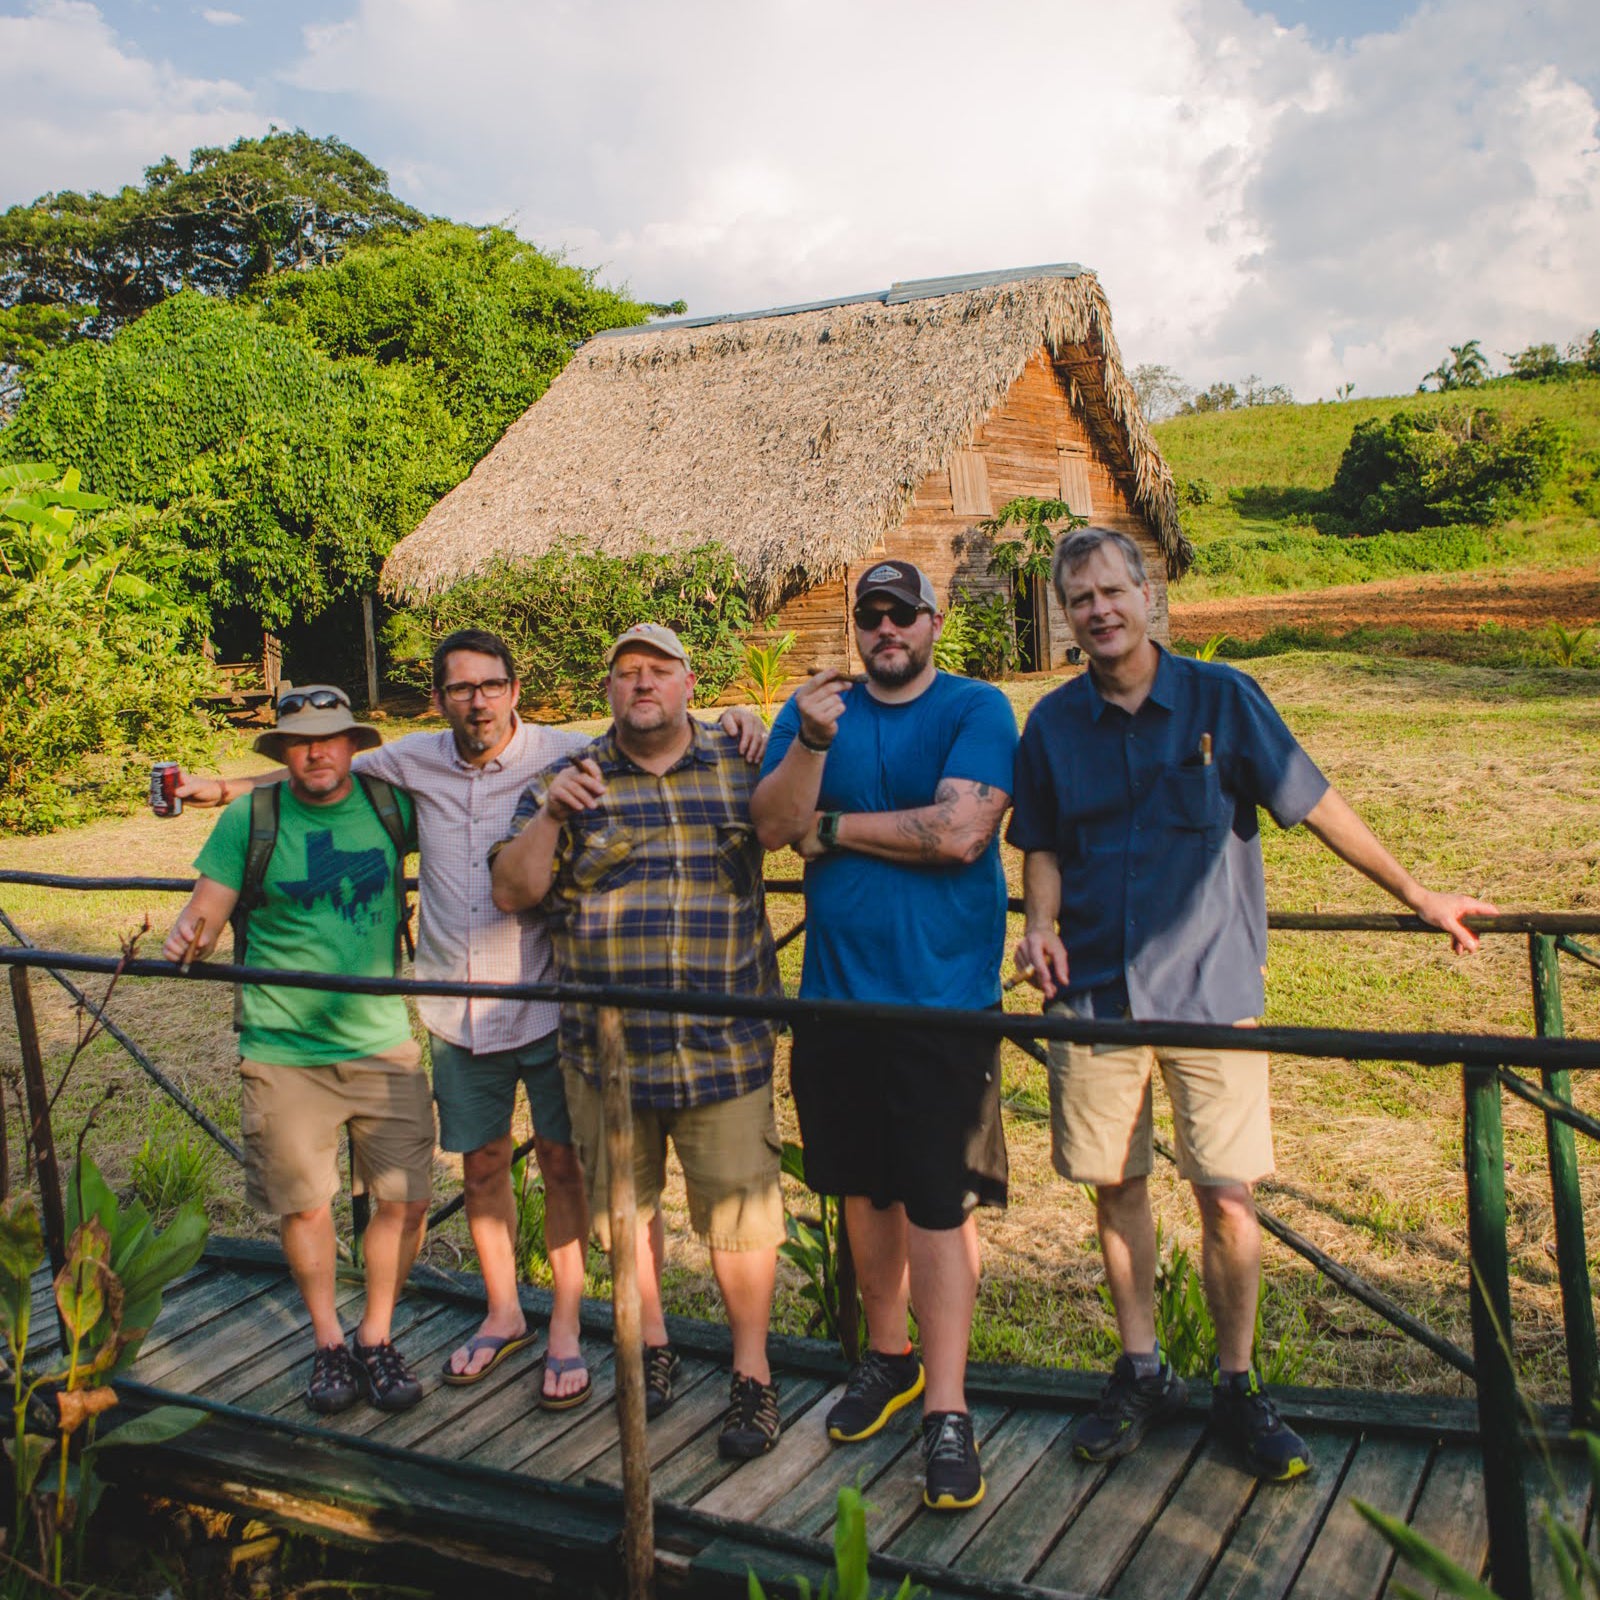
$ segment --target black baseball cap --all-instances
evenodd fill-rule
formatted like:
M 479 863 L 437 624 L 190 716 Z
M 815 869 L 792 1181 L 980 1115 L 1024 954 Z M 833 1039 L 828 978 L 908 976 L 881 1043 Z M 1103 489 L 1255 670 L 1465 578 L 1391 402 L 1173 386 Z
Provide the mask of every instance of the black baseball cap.
M 887 560 L 876 563 L 859 578 L 856 586 L 855 597 L 857 603 L 871 595 L 884 594 L 934 613 L 940 611 L 932 583 L 921 570 L 909 562 Z

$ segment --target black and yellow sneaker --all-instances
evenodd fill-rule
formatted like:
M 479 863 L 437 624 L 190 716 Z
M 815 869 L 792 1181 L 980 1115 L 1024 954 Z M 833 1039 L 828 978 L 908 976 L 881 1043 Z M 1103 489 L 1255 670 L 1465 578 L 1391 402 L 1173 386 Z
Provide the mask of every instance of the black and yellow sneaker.
M 1218 1434 L 1241 1450 L 1247 1471 L 1267 1482 L 1288 1482 L 1313 1470 L 1312 1455 L 1304 1440 L 1282 1419 L 1274 1403 L 1262 1387 L 1255 1369 L 1223 1379 L 1214 1366 L 1211 1423 Z
M 924 1415 L 922 1447 L 925 1459 L 924 1504 L 931 1509 L 943 1511 L 965 1510 L 977 1505 L 983 1499 L 986 1487 L 978 1457 L 970 1415 L 965 1412 L 934 1412 Z
M 1154 1377 L 1137 1378 L 1132 1360 L 1125 1354 L 1118 1357 L 1095 1410 L 1076 1424 L 1072 1437 L 1074 1452 L 1079 1458 L 1094 1463 L 1118 1459 L 1134 1451 L 1152 1425 L 1180 1413 L 1187 1400 L 1187 1387 L 1165 1360 Z
M 894 1357 L 870 1348 L 851 1373 L 843 1395 L 827 1414 L 826 1427 L 829 1438 L 837 1442 L 858 1442 L 876 1434 L 895 1413 L 922 1395 L 925 1382 L 922 1364 L 915 1349 Z

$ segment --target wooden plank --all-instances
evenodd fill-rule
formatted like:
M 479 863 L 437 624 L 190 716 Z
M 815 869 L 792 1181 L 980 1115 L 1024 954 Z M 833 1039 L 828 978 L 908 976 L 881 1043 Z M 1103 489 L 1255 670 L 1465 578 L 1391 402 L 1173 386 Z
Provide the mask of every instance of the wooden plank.
M 871 1549 L 882 1549 L 897 1538 L 919 1517 L 946 1517 L 949 1513 L 927 1511 L 923 1506 L 924 1464 L 920 1446 L 920 1421 L 913 1422 L 913 1447 L 901 1453 L 875 1483 L 866 1516 L 867 1537 Z M 1006 1414 L 1006 1408 L 992 1404 L 971 1404 L 968 1397 L 975 1438 L 981 1451 Z M 830 1518 L 823 1535 L 831 1540 L 834 1530 L 834 1519 Z
M 1488 1529 L 1481 1454 L 1476 1448 L 1453 1445 L 1439 1448 L 1409 1520 L 1411 1527 L 1476 1577 L 1482 1575 L 1488 1552 Z M 1384 1592 L 1385 1600 L 1397 1597 L 1398 1587 L 1403 1583 L 1426 1598 L 1448 1593 L 1425 1584 L 1403 1561 L 1398 1563 Z
M 1334 1500 L 1347 1465 L 1355 1450 L 1356 1440 L 1350 1436 L 1308 1429 L 1304 1435 L 1316 1458 L 1315 1474 L 1286 1485 L 1262 1485 L 1257 1491 L 1204 1588 L 1198 1600 L 1281 1600 L 1298 1574 L 1303 1561 Z
M 208 1385 L 239 1364 L 243 1353 L 273 1347 L 290 1337 L 308 1335 L 309 1319 L 296 1286 L 292 1282 L 273 1285 L 267 1292 L 236 1311 L 213 1319 L 196 1338 L 176 1341 L 147 1364 L 141 1358 L 133 1374 L 142 1382 L 192 1393 L 204 1393 Z
M 1237 1464 L 1233 1450 L 1210 1435 L 1118 1579 L 1111 1593 L 1120 1600 L 1135 1600 L 1149 1594 L 1176 1597 L 1191 1595 L 1213 1566 L 1259 1486 L 1259 1481 Z
M 297 1336 L 283 1339 L 240 1362 L 208 1384 L 202 1392 L 208 1398 L 230 1403 L 249 1402 L 252 1391 L 304 1360 L 311 1343 L 310 1315 L 302 1310 Z M 335 1301 L 336 1312 L 342 1318 L 360 1302 L 363 1292 L 358 1284 L 341 1285 Z
M 1089 462 L 1085 453 L 1062 449 L 1059 454 L 1059 473 L 1060 497 L 1075 515 L 1090 518 L 1093 514 L 1093 500 L 1090 484 Z
M 905 1559 L 950 1564 L 996 1514 L 1031 1471 L 1043 1453 L 1073 1420 L 1061 1413 L 1015 1411 L 983 1443 L 980 1456 L 987 1490 L 982 1503 L 961 1515 L 921 1516 L 889 1547 L 889 1553 Z M 1020 1577 L 1020 1571 L 996 1575 Z
M 818 1537 L 834 1523 L 839 1489 L 852 1484 L 867 1488 L 906 1451 L 919 1448 L 920 1427 L 907 1425 L 905 1417 L 899 1417 L 866 1440 L 852 1444 L 835 1445 L 831 1456 L 794 1485 L 791 1491 L 766 1509 L 762 1523 Z
M 1029 1474 L 953 1563 L 958 1570 L 1025 1579 L 1059 1538 L 1081 1506 L 1098 1487 L 1109 1469 L 1103 1464 L 1085 1463 L 1073 1454 L 1070 1432 L 1076 1418 L 1066 1417 L 1066 1425 Z
M 1388 1544 L 1357 1513 L 1350 1501 L 1356 1498 L 1396 1515 L 1409 1514 L 1432 1452 L 1420 1443 L 1367 1438 L 1358 1445 L 1333 1503 L 1289 1594 L 1297 1600 L 1371 1600 L 1381 1591 L 1393 1561 Z
M 995 509 L 990 488 L 987 466 L 983 454 L 975 450 L 955 451 L 951 457 L 949 470 L 950 488 L 953 511 L 957 517 L 990 517 Z
M 174 1347 L 214 1334 L 213 1324 L 221 1317 L 229 1323 L 282 1281 L 275 1275 L 217 1272 L 175 1300 L 164 1298 L 162 1311 L 145 1342 L 130 1375 L 146 1383 L 158 1384 L 161 1376 L 184 1358 L 184 1352 Z
M 1205 1429 L 1200 1421 L 1186 1418 L 1152 1433 L 1133 1454 L 1115 1464 L 1064 1535 L 1029 1581 L 1041 1586 L 1093 1593 L 1106 1591 L 1139 1543 L 1185 1472 Z
M 802 1421 L 784 1429 L 774 1450 L 754 1461 L 742 1465 L 729 1477 L 695 1502 L 698 1509 L 714 1514 L 755 1521 L 790 1485 L 827 1461 L 834 1447 L 825 1430 L 824 1414 L 843 1394 L 842 1385 L 827 1396 L 823 1405 L 811 1409 Z
M 671 1407 L 647 1427 L 647 1443 L 652 1471 L 718 1424 L 728 1408 L 727 1369 L 719 1366 L 708 1367 L 702 1376 L 680 1392 Z M 586 1458 L 584 1481 L 621 1487 L 621 1454 L 615 1417 L 608 1410 L 589 1420 L 604 1439 L 604 1449 Z M 715 1438 L 707 1440 L 707 1448 L 715 1452 Z M 686 1360 L 680 1378 L 691 1364 Z
M 611 1412 L 615 1389 L 613 1354 L 609 1346 L 588 1350 L 592 1386 L 591 1397 L 582 1408 L 561 1412 L 548 1412 L 534 1404 L 515 1418 L 507 1417 L 507 1426 L 480 1443 L 472 1455 L 473 1463 L 547 1477 L 542 1466 L 542 1452 L 549 1444 L 587 1422 L 593 1410 Z
M 698 1449 L 686 1449 L 671 1457 L 654 1476 L 652 1488 L 657 1499 L 689 1505 L 731 1476 L 737 1465 Z M 786 1431 L 794 1427 L 797 1419 L 807 1414 L 837 1387 L 814 1377 L 798 1381 L 789 1380 L 781 1386 L 779 1405 L 782 1424 Z
M 1528 1475 L 1532 1593 L 1536 1595 L 1555 1594 L 1560 1590 L 1549 1536 L 1542 1522 L 1542 1514 L 1547 1508 L 1554 1518 L 1575 1529 L 1581 1540 L 1586 1527 L 1591 1485 L 1587 1457 L 1573 1452 L 1563 1451 L 1551 1457 L 1546 1471 L 1542 1464 Z

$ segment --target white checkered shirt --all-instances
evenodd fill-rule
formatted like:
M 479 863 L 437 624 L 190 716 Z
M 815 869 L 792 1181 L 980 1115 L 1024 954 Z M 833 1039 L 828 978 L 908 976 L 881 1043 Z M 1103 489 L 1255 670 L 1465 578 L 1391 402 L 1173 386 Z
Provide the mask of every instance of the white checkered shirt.
M 590 743 L 593 736 L 531 724 L 519 718 L 510 741 L 499 757 L 479 768 L 461 760 L 452 732 L 418 732 L 359 755 L 353 765 L 404 790 L 414 799 L 420 848 L 421 899 L 416 974 L 426 980 L 527 983 L 554 981 L 552 949 L 542 917 L 503 913 L 493 906 L 488 858 L 491 847 L 508 835 L 518 800 L 536 773 L 570 751 Z M 484 998 L 421 997 L 418 1010 L 430 1032 L 477 1055 L 513 1049 L 555 1032 L 561 1016 L 557 1004 Z

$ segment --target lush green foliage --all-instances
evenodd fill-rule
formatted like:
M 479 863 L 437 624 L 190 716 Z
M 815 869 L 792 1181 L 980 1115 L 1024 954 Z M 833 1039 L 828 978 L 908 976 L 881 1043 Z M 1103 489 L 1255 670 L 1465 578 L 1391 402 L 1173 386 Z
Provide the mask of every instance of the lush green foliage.
M 1510 356 L 1510 375 L 1523 381 L 1540 381 L 1585 375 L 1600 375 L 1600 329 L 1594 329 L 1582 343 L 1568 343 L 1564 353 L 1553 343 L 1534 344 Z
M 1565 469 L 1569 447 L 1562 431 L 1543 417 L 1510 424 L 1498 411 L 1476 406 L 1425 411 L 1399 411 L 1383 421 L 1373 419 L 1356 425 L 1325 500 L 1361 533 L 1402 532 L 1461 523 L 1485 525 L 1538 505 Z
M 1357 425 L 1385 421 L 1397 414 L 1437 411 L 1440 400 L 1424 395 L 1229 411 L 1205 416 L 1180 416 L 1156 426 L 1157 440 L 1177 480 L 1183 524 L 1197 551 L 1196 564 L 1178 593 L 1190 598 L 1314 588 L 1393 575 L 1485 565 L 1576 563 L 1592 558 L 1600 499 L 1600 383 L 1588 378 L 1537 384 L 1496 378 L 1474 392 L 1479 404 L 1491 401 L 1509 429 L 1542 419 L 1571 440 L 1566 475 L 1542 513 L 1490 526 L 1441 527 L 1353 539 L 1326 536 L 1351 530 L 1348 520 L 1327 506 L 1325 496 Z
M 764 721 L 770 726 L 774 717 L 776 700 L 787 679 L 787 673 L 782 663 L 796 642 L 794 632 L 788 632 L 764 645 L 748 641 L 744 645 L 743 671 L 750 700 L 758 709 Z
M 645 305 L 596 284 L 594 272 L 571 267 L 500 228 L 472 228 L 438 221 L 410 235 L 388 237 L 354 246 L 336 263 L 314 273 L 280 274 L 262 281 L 258 292 L 264 318 L 294 328 L 328 355 L 404 363 L 425 376 L 450 413 L 463 421 L 469 460 L 480 457 L 557 376 L 576 344 L 605 328 L 641 323 L 652 313 L 683 308 Z
M 491 629 L 509 642 L 528 701 L 554 716 L 583 717 L 606 713 L 604 652 L 625 628 L 645 619 L 674 627 L 691 655 L 697 677 L 696 702 L 712 702 L 745 668 L 742 636 L 750 624 L 742 584 L 733 557 L 709 542 L 681 552 L 640 554 L 622 558 L 554 551 L 528 562 L 496 564 L 430 600 L 393 615 L 385 634 L 397 675 L 421 688 L 431 684 L 429 663 L 434 646 L 452 630 L 470 626 Z
M 243 307 L 185 292 L 167 301 L 108 343 L 81 342 L 47 356 L 35 370 L 25 402 L 0 440 L 0 456 L 77 460 L 90 490 L 116 498 L 146 500 L 173 510 L 185 543 L 202 558 L 191 570 L 191 591 L 223 609 L 243 608 L 271 627 L 314 618 L 336 597 L 369 589 L 383 555 L 465 471 L 462 433 L 423 379 L 403 366 L 381 369 L 365 361 L 333 362 L 289 330 L 268 325 Z
M 1448 357 L 1422 380 L 1418 391 L 1425 390 L 1430 381 L 1438 392 L 1454 389 L 1479 387 L 1490 377 L 1489 362 L 1482 352 L 1479 340 L 1471 339 L 1461 345 L 1449 347 Z
M 185 557 L 161 519 L 142 507 L 117 508 L 76 488 L 77 474 L 34 462 L 0 470 L 0 829 L 34 833 L 138 804 L 147 792 L 148 762 L 158 758 L 200 758 L 211 752 L 210 726 L 193 701 L 212 686 L 210 667 L 195 651 L 197 618 L 182 590 Z
M 0 213 L 0 306 L 55 306 L 89 312 L 88 331 L 106 335 L 185 287 L 230 297 L 273 272 L 325 262 L 371 229 L 417 226 L 423 218 L 388 192 L 386 175 L 358 152 L 337 139 L 275 129 L 260 139 L 241 138 L 229 147 L 195 149 L 187 169 L 169 156 L 146 170 L 143 186 L 127 186 L 114 195 L 61 191 Z
M 846 1485 L 838 1491 L 834 1527 L 834 1570 L 824 1576 L 821 1586 L 813 1592 L 809 1578 L 799 1574 L 791 1580 L 801 1600 L 875 1600 L 868 1570 L 869 1545 L 866 1528 L 867 1503 L 859 1488 Z M 905 1576 L 892 1596 L 886 1591 L 879 1591 L 879 1600 L 910 1600 L 926 1591 Z M 747 1571 L 747 1600 L 766 1600 L 766 1592 L 753 1571 Z

